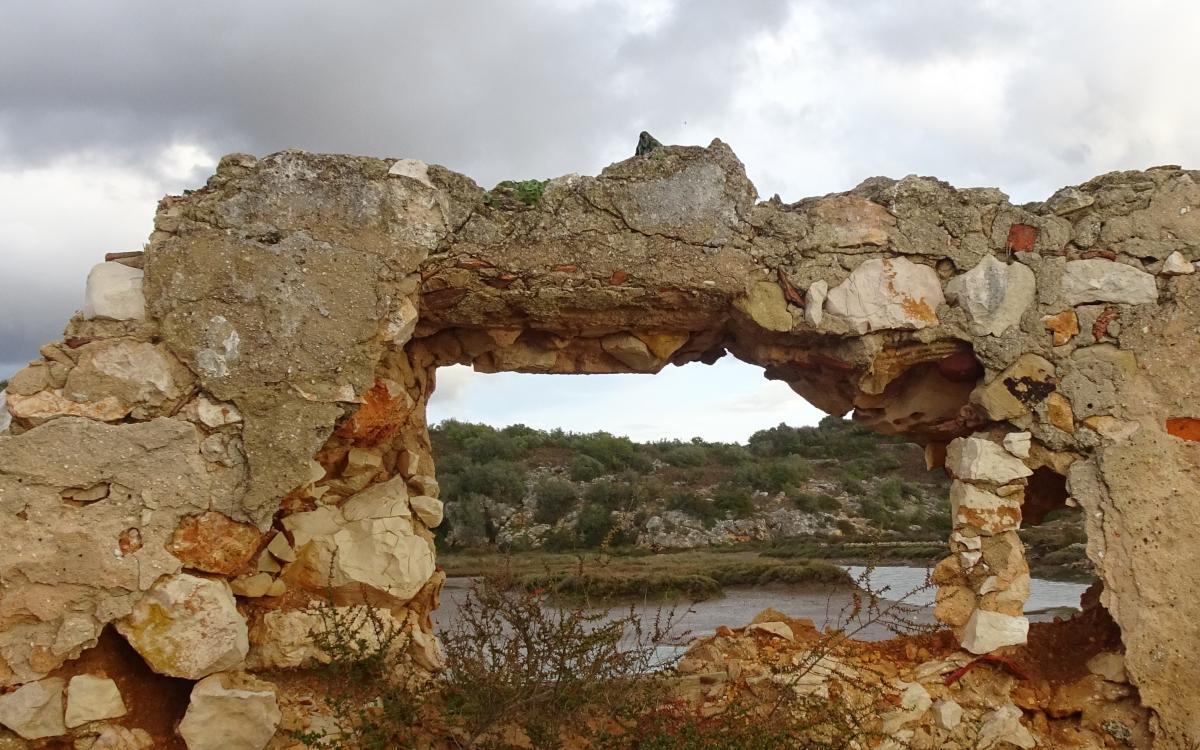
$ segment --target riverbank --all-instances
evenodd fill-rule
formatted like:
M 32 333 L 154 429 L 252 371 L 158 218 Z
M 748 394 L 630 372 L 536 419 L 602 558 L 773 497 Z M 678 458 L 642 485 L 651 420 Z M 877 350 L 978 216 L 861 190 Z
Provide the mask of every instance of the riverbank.
M 559 596 L 613 601 L 646 599 L 660 601 L 679 599 L 701 601 L 721 596 L 730 587 L 774 586 L 813 589 L 850 589 L 855 585 L 852 577 L 838 565 L 818 560 L 795 560 L 767 557 L 757 550 L 727 548 L 660 553 L 633 550 L 605 553 L 595 552 L 561 553 L 535 551 L 513 554 L 485 551 L 443 553 L 438 560 L 450 578 L 499 577 L 510 585 L 531 589 L 542 589 Z

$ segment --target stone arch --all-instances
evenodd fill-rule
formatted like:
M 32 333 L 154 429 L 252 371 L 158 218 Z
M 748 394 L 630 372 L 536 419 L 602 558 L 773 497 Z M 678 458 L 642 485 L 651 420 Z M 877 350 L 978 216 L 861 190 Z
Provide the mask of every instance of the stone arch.
M 262 159 L 229 155 L 203 189 L 161 201 L 145 254 L 122 254 L 92 270 L 84 311 L 9 386 L 0 452 L 0 511 L 15 543 L 0 552 L 0 685 L 34 684 L 93 645 L 112 622 L 158 672 L 195 680 L 230 667 L 296 667 L 312 655 L 299 603 L 332 585 L 346 602 L 369 589 L 413 628 L 415 661 L 436 664 L 428 619 L 440 586 L 429 531 L 442 517 L 423 414 L 437 366 L 460 361 L 485 371 L 645 372 L 731 353 L 785 382 L 815 405 L 923 443 L 932 466 L 945 464 L 954 476 L 952 554 L 939 569 L 939 613 L 975 651 L 1019 640 L 1027 572 L 1016 535 L 1027 477 L 1049 469 L 1087 513 L 1089 553 L 1105 586 L 1102 601 L 1122 629 L 1130 678 L 1153 715 L 1161 747 L 1183 747 L 1199 735 L 1193 686 L 1200 677 L 1200 605 L 1176 570 L 1200 561 L 1187 539 L 1199 527 L 1194 407 L 1197 303 L 1192 262 L 1200 245 L 1197 174 L 1173 167 L 1108 175 L 1020 208 L 995 189 L 957 189 L 931 178 L 869 179 L 849 192 L 796 202 L 760 201 L 732 150 L 716 140 L 708 147 L 668 147 L 611 166 L 600 174 L 484 191 L 462 175 L 416 161 L 283 152 Z M 166 630 L 150 628 L 145 610 L 188 600 L 225 625 L 203 639 L 183 614 Z M 187 656 L 153 647 L 165 638 L 191 638 Z

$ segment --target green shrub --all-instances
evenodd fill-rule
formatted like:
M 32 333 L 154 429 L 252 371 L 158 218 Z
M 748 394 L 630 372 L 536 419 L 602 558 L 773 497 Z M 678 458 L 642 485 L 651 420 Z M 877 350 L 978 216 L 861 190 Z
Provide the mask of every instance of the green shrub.
M 730 485 L 722 485 L 713 492 L 713 506 L 718 514 L 728 514 L 735 518 L 745 518 L 752 514 L 755 508 L 751 493 L 748 489 Z
M 705 526 L 710 526 L 716 521 L 720 514 L 711 500 L 689 490 L 677 490 L 672 493 L 668 500 L 668 507 L 673 510 L 677 510 L 693 517 L 703 522 Z
M 534 491 L 536 501 L 535 520 L 540 523 L 555 524 L 573 510 L 577 501 L 576 488 L 571 482 L 555 477 L 547 477 L 539 482 Z
M 585 482 L 593 480 L 599 477 L 605 473 L 605 466 L 597 460 L 588 455 L 578 455 L 572 460 L 569 470 L 569 474 L 571 479 L 578 482 Z
M 588 504 L 582 509 L 576 522 L 576 534 L 582 546 L 592 548 L 597 547 L 608 540 L 609 535 L 614 531 L 614 521 L 611 510 L 605 506 L 594 504 Z
M 599 479 L 589 484 L 584 491 L 584 498 L 587 503 L 602 506 L 611 510 L 627 510 L 633 507 L 635 495 L 634 487 L 628 482 Z

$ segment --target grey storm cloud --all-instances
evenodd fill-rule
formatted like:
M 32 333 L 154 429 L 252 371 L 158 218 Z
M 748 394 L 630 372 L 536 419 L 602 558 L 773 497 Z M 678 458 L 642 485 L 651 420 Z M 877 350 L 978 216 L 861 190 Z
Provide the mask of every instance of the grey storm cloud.
M 287 147 L 324 151 L 420 156 L 492 181 L 506 178 L 513 163 L 533 176 L 593 167 L 625 156 L 642 128 L 666 132 L 681 122 L 722 112 L 732 96 L 742 50 L 758 32 L 776 28 L 788 14 L 785 2 L 686 2 L 648 29 L 635 13 L 640 2 L 329 2 L 308 0 L 187 4 L 152 2 L 97 3 L 52 1 L 9 5 L 0 30 L 0 159 L 9 164 L 36 162 L 66 151 L 97 147 L 135 160 L 172 141 L 187 140 L 219 152 L 243 150 L 261 154 Z

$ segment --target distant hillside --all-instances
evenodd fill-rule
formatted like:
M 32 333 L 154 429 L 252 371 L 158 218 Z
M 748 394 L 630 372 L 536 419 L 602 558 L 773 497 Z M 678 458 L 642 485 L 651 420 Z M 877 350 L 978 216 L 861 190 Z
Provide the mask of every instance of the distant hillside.
M 921 448 L 873 433 L 853 422 L 831 417 L 814 427 L 778 426 L 755 433 L 745 445 L 694 440 L 639 443 L 605 433 L 578 434 L 516 426 L 501 429 L 449 420 L 430 430 L 448 519 L 440 531 L 442 544 L 451 547 L 497 545 L 514 550 L 592 548 L 602 544 L 660 549 L 685 548 L 745 541 L 768 541 L 799 536 L 852 534 L 896 538 L 944 539 L 950 528 L 946 502 L 948 483 L 942 471 L 926 472 Z

